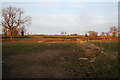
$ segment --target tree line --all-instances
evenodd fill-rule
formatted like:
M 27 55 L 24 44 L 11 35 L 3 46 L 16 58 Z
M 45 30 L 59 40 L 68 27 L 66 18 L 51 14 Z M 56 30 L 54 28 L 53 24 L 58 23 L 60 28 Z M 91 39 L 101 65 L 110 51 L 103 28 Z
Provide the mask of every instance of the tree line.
M 114 26 L 110 27 L 110 28 L 108 32 L 101 32 L 100 36 L 103 37 L 116 37 L 118 33 L 118 28 Z M 98 32 L 94 31 L 88 31 L 89 35 L 90 38 L 94 38 L 93 39 L 98 37 Z

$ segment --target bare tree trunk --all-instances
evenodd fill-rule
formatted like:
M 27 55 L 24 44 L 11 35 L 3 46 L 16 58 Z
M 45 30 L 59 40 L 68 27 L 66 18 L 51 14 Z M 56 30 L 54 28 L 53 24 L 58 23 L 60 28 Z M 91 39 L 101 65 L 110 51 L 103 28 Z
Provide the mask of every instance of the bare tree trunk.
M 10 36 L 10 40 L 12 40 L 12 36 Z

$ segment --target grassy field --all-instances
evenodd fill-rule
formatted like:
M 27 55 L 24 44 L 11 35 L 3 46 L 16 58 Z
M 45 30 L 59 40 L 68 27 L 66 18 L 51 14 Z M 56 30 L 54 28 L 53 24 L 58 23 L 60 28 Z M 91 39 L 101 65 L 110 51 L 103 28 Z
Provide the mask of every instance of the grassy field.
M 80 37 L 80 38 L 83 36 L 73 36 L 69 35 L 71 36 L 65 35 L 30 35 L 29 37 L 25 38 L 13 38 L 13 40 L 11 40 L 8 38 L 3 38 L 2 41 L 5 42 L 40 42 L 38 41 L 47 42 L 77 42 L 77 38 Z
M 48 42 L 39 43 L 35 42 L 3 42 L 2 46 L 3 68 L 3 78 L 117 78 L 118 76 L 118 54 L 112 54 L 114 53 L 109 54 L 106 56 L 102 54 L 101 55 L 99 51 L 96 52 L 95 61 L 91 62 L 91 59 L 93 59 L 92 55 L 88 57 L 87 56 L 87 60 L 82 60 L 81 58 L 85 58 L 86 59 L 86 54 L 88 54 L 91 52 L 94 50 L 90 49 L 89 53 L 87 52 L 86 53 L 86 49 L 89 46 L 78 43 L 68 42 L 56 42 L 52 43 Z M 92 43 L 93 43 L 99 46 L 99 42 L 92 41 Z M 115 49 L 111 51 L 117 51 L 116 47 Z M 103 47 L 107 49 L 107 47 L 105 46 L 103 46 Z M 117 45 L 112 45 L 113 48 L 113 46 L 115 47 Z M 106 44 L 104 43 L 103 43 L 103 45 Z M 107 46 L 108 43 L 106 43 Z
M 107 52 L 112 53 L 110 52 L 118 53 L 118 47 L 119 47 L 118 43 L 118 39 L 116 40 L 100 40 L 102 41 L 98 40 L 93 40 L 89 42 L 92 43 L 100 47 L 104 48 L 104 51 Z
M 60 39 L 64 39 L 71 38 L 81 37 L 81 38 L 85 36 L 77 35 L 78 36 L 70 35 L 24 35 L 26 36 L 30 36 L 27 38 L 13 38 L 13 40 L 53 40 L 58 39 L 56 40 Z M 5 39 L 4 37 L 3 40 L 9 40 L 9 38 Z

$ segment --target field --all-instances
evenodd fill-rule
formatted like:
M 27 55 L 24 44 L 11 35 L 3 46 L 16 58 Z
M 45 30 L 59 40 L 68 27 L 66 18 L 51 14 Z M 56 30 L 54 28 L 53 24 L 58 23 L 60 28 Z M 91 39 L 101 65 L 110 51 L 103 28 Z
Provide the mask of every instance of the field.
M 3 78 L 118 78 L 118 46 L 117 48 L 118 42 L 116 41 L 111 40 L 111 42 L 105 41 L 100 42 L 96 40 L 97 41 L 89 41 L 84 43 L 74 42 L 74 40 L 70 41 L 57 41 L 61 39 L 64 40 L 66 40 L 66 38 L 46 38 L 40 37 L 42 38 L 36 37 L 32 37 L 32 38 L 28 39 L 30 38 L 21 39 L 23 41 L 15 41 L 20 39 L 13 39 L 15 40 L 9 42 L 5 41 L 4 40 L 2 46 L 3 70 Z M 102 54 L 101 51 L 101 42 L 102 44 L 102 48 L 104 48 L 104 50 L 103 50 L 107 55 Z M 38 43 L 40 42 L 37 41 L 45 40 L 47 39 L 48 41 Z M 108 48 L 109 44 L 110 42 L 110 48 Z M 49 40 L 55 40 L 50 42 Z M 98 48 L 94 48 L 97 46 L 98 46 Z M 6 40 L 8 39 L 3 39 Z M 33 40 L 38 40 L 36 41 Z
M 93 40 L 89 42 L 93 44 L 94 44 L 100 47 L 104 48 L 105 53 L 106 52 L 113 53 L 115 52 L 118 53 L 118 47 L 119 47 L 118 43 L 118 39 L 116 40 L 100 40 L 102 41 L 98 40 Z

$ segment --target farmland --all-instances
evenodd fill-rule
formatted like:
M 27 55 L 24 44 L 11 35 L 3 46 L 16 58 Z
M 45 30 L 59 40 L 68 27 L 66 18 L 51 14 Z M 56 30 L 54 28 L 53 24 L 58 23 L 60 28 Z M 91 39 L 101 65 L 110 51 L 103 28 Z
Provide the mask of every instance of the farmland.
M 108 53 L 114 52 L 118 52 L 118 47 L 119 47 L 118 43 L 118 39 L 114 40 L 103 40 L 99 41 L 101 40 L 94 40 L 89 42 L 92 43 L 98 46 L 103 47 L 105 52 L 110 52 Z
M 59 38 L 50 38 L 56 36 L 49 36 L 51 37 L 45 36 L 32 36 L 29 38 L 18 38 L 14 39 L 11 41 L 8 40 L 10 39 L 3 39 L 2 49 L 3 67 L 3 78 L 118 78 L 118 47 L 117 49 L 118 42 L 116 41 L 111 40 L 111 42 L 105 41 L 105 40 L 101 42 L 104 49 L 103 51 L 108 54 L 106 55 L 102 54 L 100 49 L 96 49 L 91 46 L 91 44 L 94 44 L 94 46 L 98 46 L 101 47 L 99 40 L 94 41 L 90 41 L 83 43 L 76 41 L 75 35 L 74 38 L 70 36 L 62 36 L 66 38 L 61 38 L 61 36 Z M 110 47 L 111 52 L 110 52 L 108 47 L 109 42 L 111 44 Z M 37 41 L 42 41 L 43 39 L 43 42 L 39 42 Z M 67 40 L 69 37 L 69 41 Z

